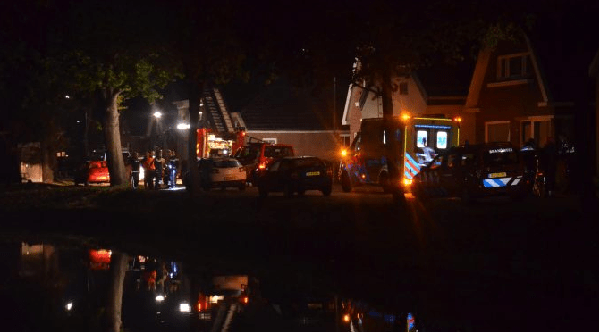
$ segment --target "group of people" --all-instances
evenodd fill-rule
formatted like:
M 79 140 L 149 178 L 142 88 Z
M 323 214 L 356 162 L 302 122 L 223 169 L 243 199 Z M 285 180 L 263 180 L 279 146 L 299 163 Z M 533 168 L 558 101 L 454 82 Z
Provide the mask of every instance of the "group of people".
M 174 150 L 167 150 L 166 155 L 166 159 L 163 155 L 163 150 L 159 149 L 156 154 L 152 151 L 148 151 L 145 157 L 140 161 L 138 152 L 134 152 L 132 156 L 131 166 L 132 186 L 135 190 L 139 187 L 140 165 L 144 170 L 144 186 L 148 189 L 159 189 L 163 185 L 169 188 L 174 188 L 176 185 L 177 171 L 179 168 L 179 162 Z

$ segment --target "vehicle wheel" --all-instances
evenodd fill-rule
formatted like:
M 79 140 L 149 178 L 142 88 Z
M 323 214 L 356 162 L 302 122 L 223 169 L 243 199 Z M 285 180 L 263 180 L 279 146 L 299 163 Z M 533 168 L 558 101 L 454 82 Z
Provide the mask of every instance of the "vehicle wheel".
M 514 194 L 510 195 L 511 200 L 515 202 L 518 202 L 523 200 L 525 196 L 526 195 L 524 195 L 520 193 L 516 193 L 518 194 Z
M 90 185 L 89 181 L 85 181 L 84 184 L 84 186 L 88 187 Z
M 284 196 L 288 197 L 292 197 L 294 193 L 292 186 L 290 184 L 286 184 L 284 188 Z
M 398 190 L 396 190 L 392 192 L 393 200 L 394 205 L 402 209 L 406 207 L 407 205 L 407 201 L 405 197 L 404 193 Z
M 321 190 L 324 196 L 330 196 L 332 192 L 332 186 L 328 186 L 326 187 Z
M 412 195 L 417 199 L 423 202 L 428 201 L 430 198 L 426 191 L 424 189 L 421 185 L 416 185 L 413 190 Z
M 259 186 L 258 188 L 258 192 L 260 197 L 267 197 L 268 195 L 268 190 L 266 188 Z
M 382 187 L 384 191 L 384 193 L 391 193 L 392 191 L 389 178 L 387 173 L 385 172 L 379 176 L 379 183 Z
M 467 188 L 464 188 L 461 193 L 461 199 L 462 203 L 469 204 L 474 203 L 474 201 L 475 201 L 470 192 Z
M 348 173 L 345 171 L 342 172 L 341 180 L 341 184 L 343 192 L 351 192 L 352 188 L 351 180 Z

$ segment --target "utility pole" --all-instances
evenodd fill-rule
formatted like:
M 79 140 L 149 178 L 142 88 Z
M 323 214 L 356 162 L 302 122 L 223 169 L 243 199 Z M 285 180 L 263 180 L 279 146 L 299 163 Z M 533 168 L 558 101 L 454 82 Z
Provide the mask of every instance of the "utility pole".
M 336 128 L 337 128 L 336 106 L 336 77 L 334 77 L 333 84 L 334 82 L 333 91 L 333 131 L 335 142 L 337 143 L 338 141 Z

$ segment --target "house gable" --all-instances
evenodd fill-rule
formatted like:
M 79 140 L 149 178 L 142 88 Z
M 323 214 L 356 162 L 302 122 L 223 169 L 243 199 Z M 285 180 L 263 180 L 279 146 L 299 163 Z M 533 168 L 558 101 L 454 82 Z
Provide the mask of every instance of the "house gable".
M 475 70 L 473 74 L 465 107 L 465 112 L 473 114 L 471 118 L 473 127 L 470 131 L 471 142 L 483 142 L 499 140 L 507 140 L 516 145 L 520 145 L 530 137 L 534 137 L 539 141 L 544 141 L 548 136 L 553 136 L 554 126 L 554 109 L 550 107 L 546 84 L 538 65 L 537 56 L 528 38 L 524 36 L 520 42 L 501 41 L 494 49 L 483 49 L 479 53 Z

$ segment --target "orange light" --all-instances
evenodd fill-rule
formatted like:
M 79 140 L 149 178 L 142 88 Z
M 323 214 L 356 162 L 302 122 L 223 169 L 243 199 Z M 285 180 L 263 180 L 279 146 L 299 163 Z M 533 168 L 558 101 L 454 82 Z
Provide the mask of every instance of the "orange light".
M 244 296 L 242 300 L 244 304 L 248 304 L 249 303 L 249 299 L 247 296 L 245 298 Z
M 344 314 L 343 317 L 343 321 L 346 322 L 350 322 L 351 319 L 349 314 Z
M 364 179 L 366 178 L 366 175 L 365 174 L 361 174 L 361 178 Z
M 244 132 L 242 132 L 241 135 L 244 136 L 247 134 Z
M 202 307 L 201 303 L 198 303 L 198 312 L 201 312 L 202 308 Z
M 411 117 L 409 113 L 405 112 L 403 113 L 401 113 L 401 120 L 404 121 L 408 121 Z
M 406 186 L 406 187 L 411 185 L 413 180 L 411 179 L 404 178 L 403 181 L 403 185 Z
M 259 169 L 264 170 L 266 167 L 265 163 L 260 163 L 258 167 Z
M 463 119 L 459 116 L 455 116 L 453 120 L 456 122 L 461 122 L 462 120 Z
M 344 149 L 341 151 L 341 155 L 344 157 L 347 155 L 347 151 L 348 150 Z

